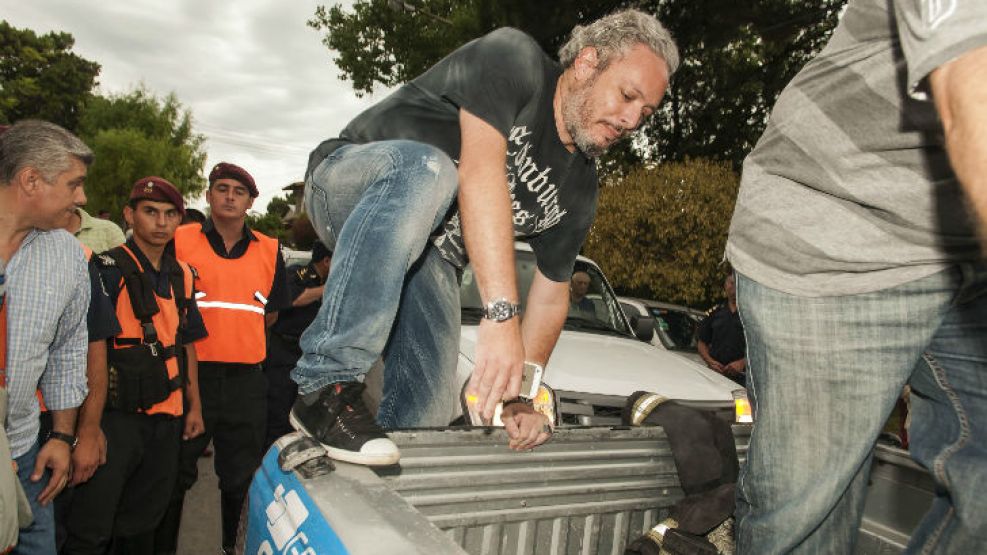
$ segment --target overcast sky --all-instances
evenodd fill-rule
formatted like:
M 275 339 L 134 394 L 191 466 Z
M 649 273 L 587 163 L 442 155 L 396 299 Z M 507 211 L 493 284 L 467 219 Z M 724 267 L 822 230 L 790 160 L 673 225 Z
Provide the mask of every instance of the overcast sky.
M 243 166 L 254 176 L 261 193 L 253 208 L 263 212 L 269 200 L 288 184 L 302 179 L 308 153 L 324 138 L 334 136 L 350 119 L 389 91 L 381 90 L 358 99 L 349 83 L 341 80 L 330 51 L 321 42 L 322 34 L 306 26 L 317 5 L 338 3 L 313 0 L 239 0 L 235 2 L 208 0 L 172 0 L 168 2 L 145 0 L 0 0 L 0 16 L 18 28 L 29 28 L 40 33 L 56 30 L 72 33 L 76 41 L 73 52 L 102 66 L 98 79 L 101 94 L 130 92 L 142 82 L 159 97 L 174 91 L 181 103 L 192 111 L 195 130 L 207 137 L 207 172 L 215 162 L 228 161 Z M 202 207 L 201 199 L 190 204 Z

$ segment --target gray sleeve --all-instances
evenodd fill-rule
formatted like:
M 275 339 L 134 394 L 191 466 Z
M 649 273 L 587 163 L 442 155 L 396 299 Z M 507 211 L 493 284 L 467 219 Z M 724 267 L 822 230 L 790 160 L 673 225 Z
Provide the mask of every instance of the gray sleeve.
M 900 43 L 907 62 L 907 78 L 909 94 L 915 99 L 927 101 L 930 97 L 926 79 L 932 71 L 969 51 L 987 44 L 987 0 L 895 0 L 894 5 L 896 21 Z

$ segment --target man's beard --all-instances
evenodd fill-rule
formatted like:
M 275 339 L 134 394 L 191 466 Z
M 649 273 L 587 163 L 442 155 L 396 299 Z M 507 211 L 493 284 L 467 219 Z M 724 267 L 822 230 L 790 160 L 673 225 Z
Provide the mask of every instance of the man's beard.
M 596 74 L 588 81 L 570 90 L 567 100 L 562 107 L 563 121 L 566 129 L 577 148 L 587 157 L 596 158 L 605 153 L 610 144 L 601 144 L 596 141 L 589 132 L 593 116 L 590 104 L 590 91 L 596 79 Z M 623 132 L 622 128 L 617 131 Z

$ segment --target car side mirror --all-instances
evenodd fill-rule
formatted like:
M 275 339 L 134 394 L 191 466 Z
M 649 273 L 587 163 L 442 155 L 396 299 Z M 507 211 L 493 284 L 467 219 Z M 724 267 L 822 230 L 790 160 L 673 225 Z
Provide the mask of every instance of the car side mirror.
M 655 321 L 653 317 L 649 316 L 634 315 L 630 319 L 633 332 L 638 339 L 644 342 L 650 342 L 654 335 L 654 327 Z

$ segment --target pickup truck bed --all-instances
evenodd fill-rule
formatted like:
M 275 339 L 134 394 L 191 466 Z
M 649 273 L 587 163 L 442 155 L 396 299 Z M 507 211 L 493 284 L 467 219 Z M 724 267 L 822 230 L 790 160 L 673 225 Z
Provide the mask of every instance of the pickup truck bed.
M 552 441 L 531 452 L 517 453 L 508 450 L 506 434 L 501 430 L 438 429 L 394 432 L 389 434 L 402 450 L 401 465 L 377 470 L 338 462 L 334 472 L 306 478 L 278 469 L 276 447 L 269 452 L 251 487 L 246 553 L 304 553 L 307 545 L 313 553 L 388 554 L 447 554 L 502 555 L 621 554 L 626 544 L 663 519 L 682 494 L 668 443 L 662 428 L 583 428 L 559 428 Z M 921 482 L 921 470 L 899 450 L 877 450 L 875 467 L 880 494 L 876 501 L 870 499 L 857 553 L 898 553 L 903 547 L 917 516 L 924 512 L 923 500 L 930 484 Z M 733 429 L 741 461 L 745 455 L 751 426 L 739 425 Z M 902 509 L 896 500 L 903 490 L 911 507 Z M 897 486 L 904 481 L 912 485 L 906 491 Z

